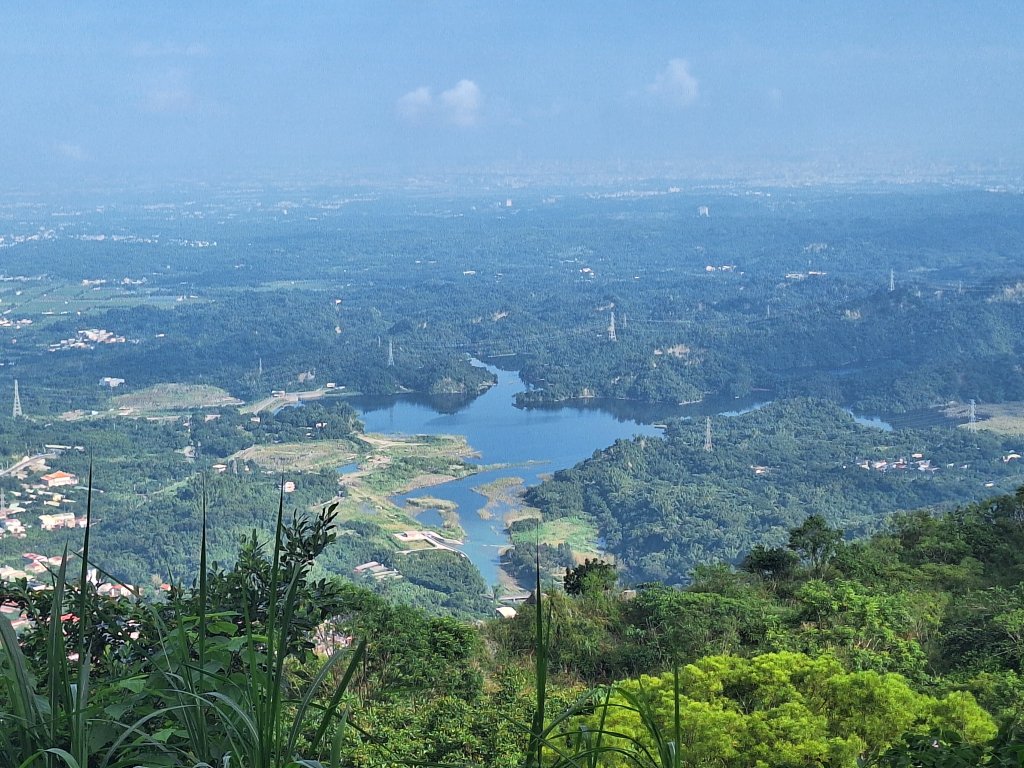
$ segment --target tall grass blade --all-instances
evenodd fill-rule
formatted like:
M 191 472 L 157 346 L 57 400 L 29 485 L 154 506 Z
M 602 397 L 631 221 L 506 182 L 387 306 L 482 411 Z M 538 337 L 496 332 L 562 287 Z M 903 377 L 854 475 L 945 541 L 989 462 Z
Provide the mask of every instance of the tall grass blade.
M 59 731 L 61 716 L 66 720 L 73 707 L 71 696 L 71 683 L 67 651 L 63 629 L 63 610 L 67 580 L 68 547 L 65 545 L 58 570 L 54 577 L 54 585 L 51 597 L 51 610 L 47 629 L 46 646 L 46 656 L 48 667 L 48 691 L 50 717 L 48 723 L 48 743 L 52 745 L 60 743 L 62 737 Z M 52 765 L 53 761 L 47 758 L 47 764 Z
M 8 725 L 0 734 L 3 741 L 3 750 L 0 755 L 7 755 L 8 759 L 13 760 L 13 754 L 25 755 L 33 749 L 33 734 L 41 721 L 33 678 L 11 622 L 4 616 L 0 615 L 0 648 L 3 652 L 3 656 L 0 660 L 0 678 L 3 682 L 7 700 L 13 711 L 6 717 Z
M 546 687 L 548 671 L 548 657 L 551 617 L 545 622 L 543 612 L 544 604 L 541 583 L 541 574 L 538 542 L 536 554 L 535 592 L 536 596 L 535 619 L 535 680 L 536 692 L 535 707 L 530 730 L 530 737 L 527 753 L 527 767 L 532 768 L 540 768 L 543 763 L 543 750 L 545 738 L 546 700 Z
M 347 691 L 356 672 L 360 667 L 366 651 L 367 643 L 365 637 L 358 645 L 341 680 L 324 712 L 323 716 L 313 738 L 314 747 L 318 746 L 322 741 L 330 725 L 330 720 L 335 714 L 340 706 L 341 699 Z M 324 666 L 318 678 L 322 679 L 329 673 L 330 669 L 341 657 L 340 653 L 334 655 Z M 309 699 L 317 686 L 312 686 L 296 718 L 296 725 L 300 725 L 303 718 L 301 716 L 308 705 Z M 289 744 L 289 750 L 294 749 L 294 739 Z M 294 728 L 294 737 L 298 736 L 298 728 Z
M 64 749 L 54 747 L 43 750 L 41 750 L 21 764 L 20 768 L 28 768 L 34 764 L 39 757 L 52 755 L 61 759 L 68 768 L 88 768 L 86 764 L 81 763 L 72 755 Z M 47 762 L 52 765 L 52 760 Z
M 202 518 L 199 582 L 199 598 L 197 636 L 198 664 L 198 691 L 204 694 L 206 690 L 206 634 L 208 603 L 208 563 L 207 494 L 206 479 L 204 474 L 202 486 L 201 514 Z M 201 756 L 209 755 L 209 747 L 205 713 L 197 703 L 191 729 L 196 740 L 195 746 Z
M 263 719 L 261 737 L 264 741 L 264 748 L 261 752 L 265 760 L 276 761 L 278 757 L 276 748 L 280 742 L 280 720 L 279 715 L 282 690 L 276 683 L 281 679 L 284 659 L 283 649 L 277 647 L 278 633 L 278 593 L 282 568 L 284 500 L 284 478 L 281 477 L 272 562 L 266 635 L 266 670 L 261 699 Z M 287 591 L 291 594 L 295 581 L 294 574 Z M 271 768 L 271 762 L 264 762 L 260 767 Z
M 86 511 L 86 522 L 81 559 L 81 566 L 78 585 L 79 594 L 77 614 L 78 631 L 78 642 L 77 646 L 78 666 L 77 684 L 74 691 L 74 708 L 70 723 L 71 748 L 78 763 L 84 766 L 88 764 L 90 747 L 88 735 L 88 723 L 89 679 L 91 663 L 89 592 L 89 565 L 92 513 L 93 483 L 93 467 L 90 459 L 87 488 Z

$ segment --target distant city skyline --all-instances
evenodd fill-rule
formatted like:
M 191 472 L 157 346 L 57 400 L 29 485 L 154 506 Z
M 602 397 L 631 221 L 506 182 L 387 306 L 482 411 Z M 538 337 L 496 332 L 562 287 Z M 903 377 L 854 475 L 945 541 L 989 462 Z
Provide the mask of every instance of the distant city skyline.
M 122 185 L 260 179 L 402 178 L 471 172 L 573 176 L 608 174 L 717 178 L 833 179 L 991 175 L 1020 179 L 1024 161 L 1024 7 L 1019 2 L 801 3 L 770 1 L 720 4 L 411 2 L 150 4 L 113 9 L 97 2 L 30 4 L 0 11 L 0 102 L 5 106 L 0 142 L 0 176 L 8 190 L 96 184 Z

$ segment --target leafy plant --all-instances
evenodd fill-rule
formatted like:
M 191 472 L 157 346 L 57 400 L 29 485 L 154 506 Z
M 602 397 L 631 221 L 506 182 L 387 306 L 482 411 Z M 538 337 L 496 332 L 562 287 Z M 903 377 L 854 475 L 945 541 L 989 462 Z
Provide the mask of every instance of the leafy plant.
M 339 751 L 349 712 L 344 698 L 364 658 L 367 642 L 361 641 L 352 652 L 336 650 L 316 672 L 302 693 L 294 691 L 286 661 L 298 651 L 297 615 L 314 555 L 331 541 L 335 507 L 327 507 L 311 525 L 303 520 L 284 525 L 283 492 L 278 505 L 275 539 L 268 566 L 242 585 L 240 610 L 209 613 L 211 584 L 206 561 L 206 512 L 203 508 L 203 536 L 196 616 L 184 614 L 188 603 L 178 594 L 172 599 L 176 626 L 162 633 L 157 687 L 152 691 L 168 705 L 169 731 L 187 736 L 182 747 L 190 759 L 206 764 L 225 760 L 245 768 L 277 768 L 321 765 L 316 760 L 299 756 L 300 744 L 311 754 L 323 755 L 327 738 L 333 735 L 329 765 L 339 765 Z M 340 672 L 325 704 L 318 698 Z M 348 665 L 339 672 L 346 657 Z

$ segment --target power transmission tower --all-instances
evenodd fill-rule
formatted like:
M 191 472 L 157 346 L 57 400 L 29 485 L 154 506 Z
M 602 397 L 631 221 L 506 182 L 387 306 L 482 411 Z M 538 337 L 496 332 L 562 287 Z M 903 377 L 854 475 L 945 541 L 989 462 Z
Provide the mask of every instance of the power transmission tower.
M 974 399 L 972 398 L 969 405 L 969 429 L 975 430 L 976 426 L 976 404 Z
M 387 367 L 394 367 L 394 358 L 393 341 L 389 339 L 388 350 Z
M 894 270 L 890 268 L 889 285 L 889 292 L 893 292 L 895 289 L 895 285 Z
M 18 380 L 14 379 L 14 394 L 12 414 L 12 418 L 18 418 L 23 416 L 23 412 L 20 397 Z
M 707 452 L 713 452 L 712 433 L 711 420 L 710 416 L 706 417 L 705 433 L 704 450 Z
M 610 316 L 610 321 L 607 332 L 609 341 L 616 342 L 617 338 L 616 332 L 615 313 L 612 309 Z

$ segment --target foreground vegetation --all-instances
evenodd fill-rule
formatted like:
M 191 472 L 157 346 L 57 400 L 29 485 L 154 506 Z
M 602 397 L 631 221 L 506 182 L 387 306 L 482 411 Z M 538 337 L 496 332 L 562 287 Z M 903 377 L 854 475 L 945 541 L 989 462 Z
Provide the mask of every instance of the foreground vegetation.
M 99 593 L 89 572 L 90 542 L 55 570 L 52 590 L 29 591 L 24 583 L 3 584 L 3 600 L 21 608 L 34 623 L 18 637 L 7 618 L 0 618 L 0 762 L 13 766 L 186 766 L 227 764 L 254 767 L 427 764 L 610 766 L 892 766 L 1015 765 L 1015 728 L 1024 700 L 1024 647 L 1020 642 L 1024 498 L 1024 489 L 937 518 L 924 513 L 898 519 L 887 533 L 849 543 L 820 517 L 808 517 L 779 548 L 755 547 L 737 571 L 724 566 L 700 568 L 686 590 L 655 585 L 622 594 L 614 567 L 592 559 L 567 573 L 564 592 L 540 585 L 516 618 L 478 627 L 400 607 L 355 586 L 313 576 L 313 561 L 336 537 L 335 508 L 289 522 L 279 504 L 276 537 L 246 539 L 230 569 L 208 563 L 202 542 L 199 577 L 158 600 L 111 599 Z

